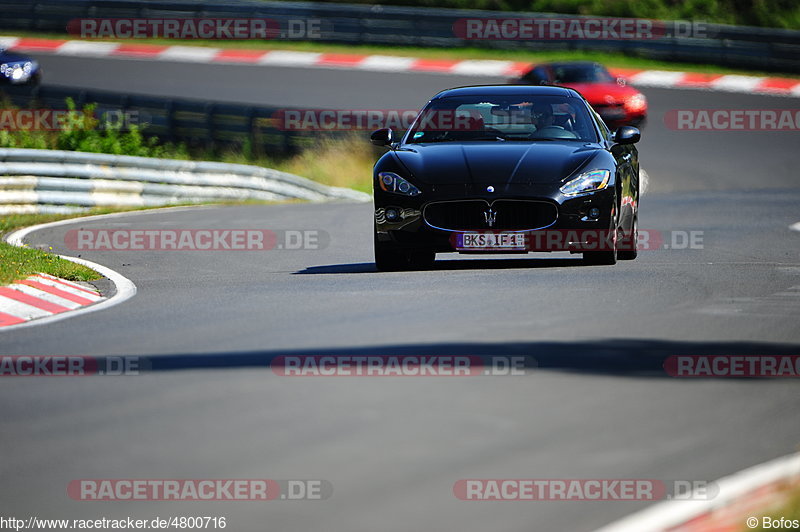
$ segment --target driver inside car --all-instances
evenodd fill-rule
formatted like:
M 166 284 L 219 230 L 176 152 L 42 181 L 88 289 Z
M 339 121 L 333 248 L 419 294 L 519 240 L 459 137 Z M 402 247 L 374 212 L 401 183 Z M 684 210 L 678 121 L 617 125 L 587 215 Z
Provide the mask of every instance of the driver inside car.
M 551 104 L 534 104 L 531 108 L 531 123 L 539 130 L 543 128 L 554 126 L 554 117 Z

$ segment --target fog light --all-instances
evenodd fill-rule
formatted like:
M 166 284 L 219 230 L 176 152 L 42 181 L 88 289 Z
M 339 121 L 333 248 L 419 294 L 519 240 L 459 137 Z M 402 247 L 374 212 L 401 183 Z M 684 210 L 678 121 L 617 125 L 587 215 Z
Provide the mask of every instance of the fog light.
M 385 211 L 385 215 L 387 220 L 391 222 L 395 222 L 400 220 L 401 216 L 400 217 L 400 213 L 397 209 L 391 208 L 387 208 Z
M 600 214 L 600 209 L 595 207 L 591 208 L 588 212 L 589 217 L 594 218 L 598 218 Z

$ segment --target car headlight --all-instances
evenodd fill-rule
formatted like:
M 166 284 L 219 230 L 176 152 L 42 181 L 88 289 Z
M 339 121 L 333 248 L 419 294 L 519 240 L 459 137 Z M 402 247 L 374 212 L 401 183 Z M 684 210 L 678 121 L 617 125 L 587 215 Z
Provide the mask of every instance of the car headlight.
M 625 106 L 629 112 L 640 112 L 645 110 L 647 106 L 647 102 L 645 96 L 642 94 L 636 94 L 625 101 Z
M 392 172 L 380 172 L 378 175 L 378 184 L 383 191 L 408 196 L 415 196 L 420 194 L 421 192 L 417 187 L 407 181 L 407 180 Z
M 0 74 L 14 81 L 27 80 L 38 67 L 38 63 L 35 61 L 18 61 L 16 62 L 4 63 L 0 64 Z
M 607 187 L 610 177 L 610 170 L 594 170 L 586 172 L 571 180 L 561 187 L 560 190 L 565 196 L 573 196 L 601 190 Z

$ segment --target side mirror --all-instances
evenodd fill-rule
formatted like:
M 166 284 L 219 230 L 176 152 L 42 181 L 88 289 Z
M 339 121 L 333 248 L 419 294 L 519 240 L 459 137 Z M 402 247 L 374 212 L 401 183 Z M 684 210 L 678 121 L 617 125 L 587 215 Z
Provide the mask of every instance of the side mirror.
M 393 131 L 389 128 L 385 128 L 374 131 L 369 138 L 371 143 L 377 146 L 388 146 L 392 144 L 393 140 Z
M 641 139 L 641 135 L 639 129 L 631 126 L 622 126 L 615 132 L 613 137 L 614 141 L 618 144 L 632 144 L 636 143 Z

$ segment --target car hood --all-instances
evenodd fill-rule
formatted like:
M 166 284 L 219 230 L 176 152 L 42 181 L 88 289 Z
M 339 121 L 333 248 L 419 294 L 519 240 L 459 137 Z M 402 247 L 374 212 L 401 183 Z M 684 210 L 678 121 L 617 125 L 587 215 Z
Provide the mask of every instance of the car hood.
M 632 96 L 639 94 L 639 91 L 629 85 L 620 85 L 615 82 L 607 83 L 573 83 L 565 85 L 576 90 L 593 106 L 599 104 L 604 105 L 623 102 Z
M 17 62 L 21 62 L 32 61 L 32 59 L 24 56 L 9 52 L 5 51 L 0 51 L 0 63 Z
M 535 184 L 559 182 L 584 166 L 598 151 L 598 146 L 574 141 L 538 141 L 532 142 L 470 141 L 404 145 L 394 152 L 395 156 L 417 181 L 429 184 L 450 184 L 473 183 L 483 184 L 528 183 Z

